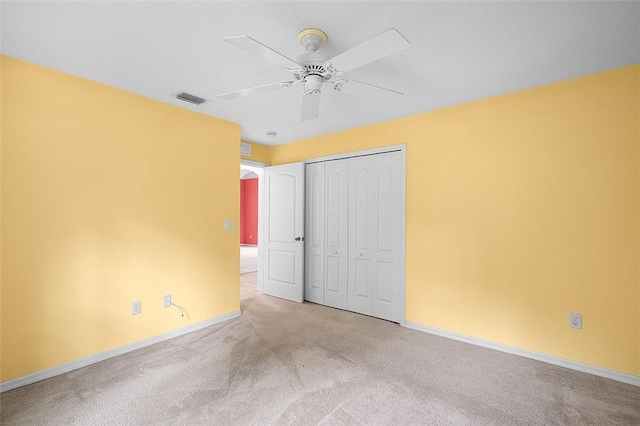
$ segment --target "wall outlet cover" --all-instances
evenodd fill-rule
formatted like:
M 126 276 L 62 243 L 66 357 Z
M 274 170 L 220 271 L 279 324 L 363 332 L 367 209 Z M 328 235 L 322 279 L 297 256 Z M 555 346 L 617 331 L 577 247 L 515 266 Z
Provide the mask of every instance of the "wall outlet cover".
M 169 294 L 163 296 L 163 307 L 166 308 L 170 307 L 171 305 L 171 295 Z
M 141 301 L 136 301 L 132 302 L 132 315 L 137 315 L 141 313 Z
M 580 329 L 582 328 L 582 315 L 577 313 L 570 313 L 570 319 L 569 317 L 570 322 L 570 326 L 573 328 Z

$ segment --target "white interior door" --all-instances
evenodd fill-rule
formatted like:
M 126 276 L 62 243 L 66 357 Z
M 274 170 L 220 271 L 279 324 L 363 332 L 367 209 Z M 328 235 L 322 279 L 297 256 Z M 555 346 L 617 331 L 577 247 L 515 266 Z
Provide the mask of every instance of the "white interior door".
M 325 174 L 324 170 L 325 162 L 306 164 L 306 174 L 305 179 L 306 195 L 305 246 L 306 265 L 305 270 L 305 300 L 315 303 L 324 304 L 324 261 L 325 253 L 324 249 L 325 233 L 325 209 L 324 188 Z
M 270 295 L 302 303 L 304 295 L 303 279 L 304 259 L 304 163 L 289 164 L 265 168 L 264 189 L 265 193 L 264 224 L 264 252 L 263 259 L 264 293 Z
M 328 306 L 343 309 L 348 309 L 347 271 L 348 231 L 349 163 L 347 159 L 329 161 L 325 163 L 325 202 L 326 206 L 325 217 L 326 230 L 325 235 L 325 274 L 324 303 Z

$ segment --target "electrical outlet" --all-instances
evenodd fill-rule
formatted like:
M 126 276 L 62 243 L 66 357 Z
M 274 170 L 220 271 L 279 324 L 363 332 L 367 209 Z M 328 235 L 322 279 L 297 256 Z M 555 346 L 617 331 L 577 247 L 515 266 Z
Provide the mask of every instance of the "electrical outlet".
M 137 300 L 139 301 L 136 301 L 132 302 L 132 315 L 136 315 L 141 313 L 141 301 Z
M 163 307 L 166 308 L 170 307 L 171 305 L 171 295 L 169 294 L 163 296 Z
M 570 321 L 570 325 L 572 328 L 581 329 L 582 327 L 582 315 L 577 313 L 570 313 L 569 317 Z

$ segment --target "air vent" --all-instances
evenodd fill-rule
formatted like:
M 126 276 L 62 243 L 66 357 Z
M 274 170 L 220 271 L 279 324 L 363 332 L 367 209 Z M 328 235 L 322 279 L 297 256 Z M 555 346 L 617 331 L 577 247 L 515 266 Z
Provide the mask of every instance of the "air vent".
M 207 102 L 207 100 L 184 92 L 180 92 L 175 95 L 176 98 L 183 101 L 191 103 L 196 105 L 200 105 L 206 102 Z

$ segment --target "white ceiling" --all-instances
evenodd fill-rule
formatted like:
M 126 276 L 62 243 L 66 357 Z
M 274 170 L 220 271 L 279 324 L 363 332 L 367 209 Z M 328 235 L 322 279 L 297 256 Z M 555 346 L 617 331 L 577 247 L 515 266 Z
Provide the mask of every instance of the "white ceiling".
M 274 145 L 410 115 L 640 62 L 640 2 L 520 2 L 308 1 L 286 2 L 261 1 L 67 2 L 1 2 L 1 53 L 202 113 L 240 123 L 243 140 Z M 293 59 L 304 52 L 296 37 L 299 31 L 309 27 L 322 29 L 329 37 L 322 51 L 332 57 L 390 28 L 396 28 L 412 43 L 410 48 L 349 73 L 347 77 L 404 92 L 405 96 L 391 102 L 384 98 L 374 102 L 327 90 L 323 92 L 319 120 L 300 122 L 301 85 L 231 101 L 218 100 L 215 95 L 292 78 L 289 72 L 222 41 L 227 36 L 248 35 Z M 212 100 L 202 106 L 193 106 L 170 97 L 179 90 Z M 266 137 L 268 129 L 279 132 L 275 138 Z

